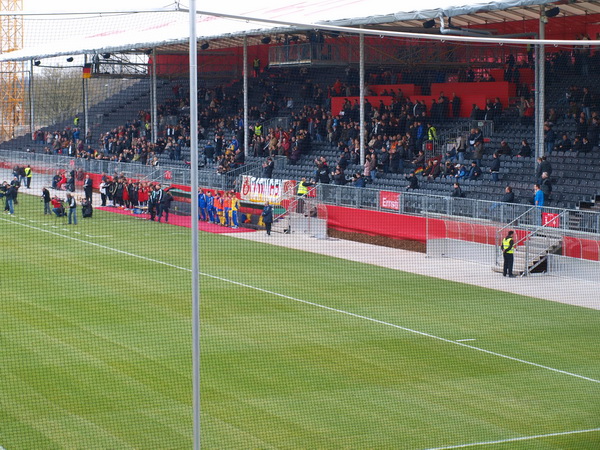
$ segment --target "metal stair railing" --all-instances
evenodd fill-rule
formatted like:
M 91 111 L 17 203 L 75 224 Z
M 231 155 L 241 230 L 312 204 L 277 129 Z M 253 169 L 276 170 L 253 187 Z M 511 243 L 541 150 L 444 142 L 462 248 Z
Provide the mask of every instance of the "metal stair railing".
M 528 215 L 538 207 L 532 206 L 527 210 L 523 213 L 514 219 L 506 225 L 498 229 L 496 233 L 496 249 L 497 247 L 495 265 L 497 266 L 501 264 L 501 253 L 499 249 L 504 235 L 506 234 L 508 230 L 513 229 L 517 226 L 522 219 Z M 516 242 L 515 245 L 516 248 Z
M 557 230 L 557 226 L 566 213 L 563 211 L 546 222 L 545 224 L 538 227 L 530 233 L 518 240 L 515 246 L 517 247 L 524 242 L 525 252 L 524 270 L 521 276 L 527 276 L 536 268 L 543 263 L 548 253 L 553 247 L 559 243 L 562 236 L 561 232 Z
M 292 192 L 286 192 L 284 195 L 284 200 L 289 200 L 289 202 L 283 213 L 280 214 L 274 217 L 273 224 L 277 224 L 276 229 L 280 229 L 285 233 L 290 232 L 291 220 L 291 216 L 294 214 L 305 216 L 308 214 L 307 205 L 312 199 L 317 200 L 316 193 L 316 186 L 308 189 L 307 193 L 302 196 L 297 196 Z

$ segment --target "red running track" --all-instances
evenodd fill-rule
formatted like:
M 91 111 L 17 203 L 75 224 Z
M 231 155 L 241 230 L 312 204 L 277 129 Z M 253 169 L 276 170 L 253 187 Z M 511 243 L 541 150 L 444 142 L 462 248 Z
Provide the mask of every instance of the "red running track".
M 257 231 L 242 227 L 237 229 L 236 229 L 200 221 L 199 224 L 199 230 L 212 233 L 218 233 L 222 234 L 229 233 L 237 233 L 252 232 Z M 97 207 L 96 209 L 109 212 L 131 216 L 140 219 L 149 220 L 149 214 L 144 213 L 142 214 L 135 214 L 130 210 L 123 209 L 118 207 Z M 169 220 L 168 225 L 172 225 L 190 228 L 191 226 L 191 216 L 184 216 L 172 214 L 169 214 Z M 162 223 L 165 224 L 164 217 Z

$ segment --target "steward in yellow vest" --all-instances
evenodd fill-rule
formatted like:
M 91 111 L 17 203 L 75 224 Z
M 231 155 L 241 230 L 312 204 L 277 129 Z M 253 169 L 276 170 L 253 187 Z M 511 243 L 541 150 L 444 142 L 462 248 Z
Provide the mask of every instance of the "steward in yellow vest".
M 24 168 L 24 173 L 26 178 L 25 182 L 27 190 L 28 189 L 30 189 L 32 178 L 32 170 L 29 165 Z
M 503 254 L 504 261 L 503 270 L 503 276 L 514 277 L 513 273 L 513 269 L 515 245 L 513 237 L 515 232 L 511 230 L 508 232 L 506 237 L 502 241 L 501 247 Z

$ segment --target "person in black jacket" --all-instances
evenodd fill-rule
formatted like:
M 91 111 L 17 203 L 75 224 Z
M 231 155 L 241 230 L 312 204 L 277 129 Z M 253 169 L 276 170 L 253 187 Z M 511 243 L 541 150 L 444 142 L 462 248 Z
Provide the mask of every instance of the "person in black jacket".
M 68 224 L 71 225 L 72 223 L 77 226 L 77 205 L 76 201 L 74 197 L 71 193 L 67 193 L 67 204 L 69 208 L 68 217 Z
M 453 186 L 453 190 L 451 194 L 451 197 L 464 198 L 465 196 L 458 182 L 455 182 Z
M 45 187 L 43 187 L 42 192 L 42 200 L 44 204 L 44 214 L 52 214 L 51 207 L 51 198 L 49 190 Z
M 82 217 L 85 218 L 91 218 L 93 213 L 93 209 L 92 202 L 86 198 L 84 198 L 81 203 L 82 209 Z
M 536 182 L 541 183 L 542 179 L 541 179 L 543 172 L 547 172 L 549 176 L 552 174 L 552 168 L 551 163 L 547 160 L 545 156 L 537 158 L 537 162 L 536 177 L 538 181 Z
M 333 181 L 335 185 L 345 185 L 347 182 L 345 174 L 343 169 L 339 166 L 337 166 L 333 174 Z
M 271 233 L 271 229 L 273 221 L 273 208 L 271 204 L 267 201 L 264 206 L 261 216 L 264 224 L 265 224 L 266 233 L 269 237 Z
M 274 167 L 274 162 L 272 158 L 271 157 L 267 157 L 267 159 L 263 162 L 262 167 L 262 177 L 265 178 L 271 179 L 273 175 Z
M 505 191 L 505 192 L 502 197 L 502 202 L 505 203 L 515 203 L 515 195 L 513 191 L 511 186 L 506 186 Z
M 329 184 L 331 180 L 330 177 L 330 170 L 328 165 L 324 157 L 320 157 L 315 160 L 316 167 L 315 176 L 316 183 Z
M 65 189 L 69 191 L 70 192 L 74 192 L 75 190 L 75 171 L 72 170 L 69 175 L 69 176 L 65 185 Z
M 531 155 L 531 148 L 528 143 L 527 139 L 523 139 L 522 142 L 521 148 L 518 154 L 517 153 L 517 157 L 530 157 Z
M 499 181 L 500 162 L 500 158 L 498 153 L 494 153 L 492 161 L 490 165 L 490 172 L 492 176 L 493 181 Z
M 5 211 L 8 211 L 8 214 L 13 215 L 14 213 L 14 206 L 17 195 L 18 188 L 14 185 L 12 184 L 7 187 L 5 194 L 5 203 L 6 201 Z
M 174 198 L 170 192 L 170 188 L 166 188 L 163 190 L 163 194 L 158 211 L 158 222 L 160 222 L 164 212 L 165 218 L 165 223 L 168 223 L 170 206 Z
M 83 185 L 85 198 L 90 202 L 92 201 L 93 187 L 93 182 L 88 173 L 87 175 L 86 173 Z
M 164 193 L 160 184 L 156 184 L 151 192 L 149 196 L 148 205 L 149 220 L 154 221 L 157 214 L 161 215 L 160 214 L 161 204 Z
M 482 174 L 481 170 L 476 161 L 472 161 L 470 170 L 469 171 L 467 177 L 468 180 L 475 180 L 479 178 Z
M 419 188 L 418 178 L 416 176 L 414 172 L 411 172 L 406 178 L 406 180 L 410 182 L 409 183 L 406 189 L 410 189 L 414 190 Z

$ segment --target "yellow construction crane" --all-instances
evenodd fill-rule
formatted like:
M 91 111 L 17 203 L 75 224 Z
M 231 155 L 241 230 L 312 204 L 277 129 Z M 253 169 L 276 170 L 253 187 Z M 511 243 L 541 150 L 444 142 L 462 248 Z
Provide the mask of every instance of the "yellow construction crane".
M 26 121 L 24 106 L 25 86 L 24 67 L 23 62 L 6 61 L 8 62 L 0 62 L 0 142 L 4 142 L 16 136 L 19 126 L 23 129 Z M 23 48 L 23 16 L 18 14 L 23 11 L 23 0 L 0 0 L 0 12 L 5 13 L 14 12 L 16 15 L 0 15 L 0 53 L 5 53 Z

